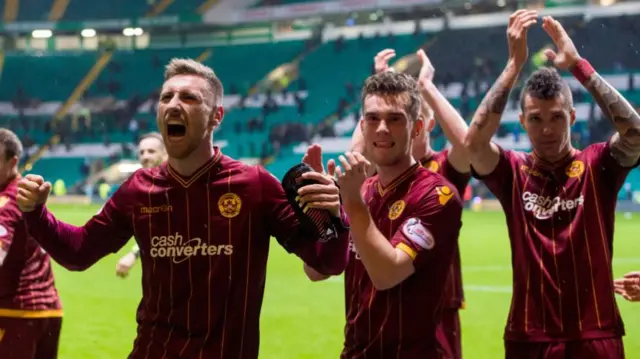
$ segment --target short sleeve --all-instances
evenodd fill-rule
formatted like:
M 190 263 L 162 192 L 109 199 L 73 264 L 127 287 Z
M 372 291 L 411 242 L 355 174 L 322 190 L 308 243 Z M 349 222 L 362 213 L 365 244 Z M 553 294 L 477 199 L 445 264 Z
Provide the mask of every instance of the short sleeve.
M 453 253 L 461 226 L 462 202 L 456 192 L 447 185 L 435 187 L 425 196 L 418 201 L 419 205 L 409 214 L 393 236 L 391 241 L 392 245 L 408 254 L 414 261 L 416 271 L 434 258 L 449 258 Z
M 616 194 L 620 191 L 629 173 L 640 164 L 640 159 L 633 167 L 622 167 L 614 157 L 611 150 L 611 141 L 598 143 L 589 146 L 584 150 L 587 154 L 587 159 L 592 170 L 599 171 L 605 181 L 607 181 L 614 190 Z
M 471 176 L 471 172 L 465 173 L 460 172 L 453 167 L 449 160 L 447 155 L 443 162 L 441 173 L 447 180 L 453 184 L 458 191 L 461 196 L 463 196 L 466 188 L 470 180 Z
M 482 176 L 477 173 L 471 165 L 472 176 L 477 179 L 482 180 L 492 193 L 501 201 L 511 194 L 512 184 L 514 180 L 514 168 L 517 164 L 518 158 L 522 153 L 511 151 L 505 151 L 498 145 L 499 153 L 499 161 L 494 170 L 489 174 Z

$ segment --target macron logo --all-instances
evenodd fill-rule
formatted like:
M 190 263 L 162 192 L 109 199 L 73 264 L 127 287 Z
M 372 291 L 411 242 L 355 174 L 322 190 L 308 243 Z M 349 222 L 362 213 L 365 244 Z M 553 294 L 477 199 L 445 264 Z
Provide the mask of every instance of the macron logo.
M 176 265 L 183 262 L 194 256 L 228 256 L 233 254 L 233 245 L 228 244 L 212 245 L 207 244 L 200 238 L 193 238 L 185 241 L 183 237 L 179 232 L 174 235 L 162 236 L 153 236 L 151 239 L 151 245 L 150 254 L 152 258 L 170 258 Z
M 569 211 L 584 205 L 584 196 L 581 196 L 575 199 L 562 199 L 558 196 L 554 197 L 538 195 L 527 191 L 523 194 L 522 198 L 524 202 L 524 208 L 525 210 L 533 213 L 536 218 L 543 220 L 551 218 L 556 213 L 560 211 Z

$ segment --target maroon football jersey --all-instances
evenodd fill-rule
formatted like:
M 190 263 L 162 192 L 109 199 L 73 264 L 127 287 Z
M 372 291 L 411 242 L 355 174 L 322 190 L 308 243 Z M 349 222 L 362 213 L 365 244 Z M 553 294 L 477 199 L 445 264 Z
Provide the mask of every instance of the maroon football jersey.
M 461 173 L 454 168 L 448 160 L 449 150 L 444 150 L 439 152 L 435 152 L 432 156 L 423 158 L 420 162 L 424 167 L 445 177 L 457 190 L 462 199 L 467 186 L 471 177 L 471 173 Z M 462 280 L 461 263 L 459 247 L 458 241 L 456 241 L 456 246 L 452 263 L 449 272 L 445 289 L 445 308 L 454 309 L 459 309 L 464 307 L 464 296 Z
M 15 179 L 0 190 L 0 317 L 29 318 L 62 317 L 62 313 L 60 300 L 55 285 L 49 256 L 42 249 L 34 239 L 28 236 L 22 214 L 17 205 L 16 200 L 18 179 Z
M 362 187 L 363 195 L 375 224 L 394 246 L 406 252 L 414 261 L 415 273 L 390 290 L 376 291 L 359 257 L 355 246 L 351 246 L 349 265 L 345 273 L 346 314 L 345 343 L 342 359 L 359 357 L 412 359 L 440 358 L 435 332 L 443 305 L 445 280 L 452 260 L 461 224 L 462 203 L 459 196 L 450 183 L 441 176 L 427 170 L 416 164 L 383 189 L 377 175 L 368 179 Z
M 56 259 L 71 268 L 84 269 L 100 258 L 121 248 L 133 233 L 141 251 L 143 295 L 137 314 L 138 332 L 130 358 L 257 358 L 259 343 L 259 318 L 264 290 L 270 237 L 275 236 L 281 244 L 324 274 L 339 274 L 344 270 L 348 256 L 348 231 L 344 229 L 340 240 L 327 242 L 299 241 L 300 226 L 279 181 L 261 167 L 251 167 L 222 155 L 217 149 L 215 157 L 188 178 L 181 176 L 165 163 L 158 168 L 138 170 L 121 186 L 100 212 L 83 227 L 73 227 L 58 221 L 46 209 L 26 214 L 35 235 Z
M 499 200 L 505 212 L 512 250 L 513 292 L 511 308 L 506 328 L 505 339 L 517 341 L 542 341 L 579 340 L 623 336 L 624 328 L 617 306 L 612 285 L 612 246 L 617 195 L 630 169 L 621 167 L 613 157 L 608 143 L 597 143 L 581 151 L 575 151 L 553 168 L 532 154 L 500 150 L 500 159 L 495 171 L 482 179 Z

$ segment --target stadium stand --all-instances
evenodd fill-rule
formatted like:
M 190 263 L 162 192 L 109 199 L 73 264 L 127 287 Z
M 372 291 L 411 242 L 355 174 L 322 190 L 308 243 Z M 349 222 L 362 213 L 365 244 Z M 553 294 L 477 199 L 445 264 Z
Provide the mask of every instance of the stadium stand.
M 372 71 L 372 58 L 382 48 L 395 48 L 400 58 L 414 53 L 420 47 L 425 48 L 437 71 L 436 82 L 468 121 L 486 89 L 500 71 L 507 53 L 504 25 L 488 24 L 481 27 L 446 28 L 440 31 L 423 31 L 418 27 L 390 33 L 369 28 L 350 32 L 350 36 L 325 36 L 324 41 L 314 43 L 306 39 L 231 43 L 204 47 L 178 47 L 81 51 L 11 52 L 4 54 L 0 89 L 1 107 L 0 125 L 11 127 L 30 145 L 42 144 L 59 135 L 54 141 L 66 146 L 67 152 L 47 153 L 31 170 L 62 179 L 68 184 L 81 183 L 86 176 L 86 167 L 97 162 L 112 163 L 131 151 L 121 151 L 134 142 L 138 133 L 156 129 L 154 106 L 164 64 L 174 57 L 196 58 L 215 69 L 225 86 L 226 118 L 216 137 L 229 155 L 241 158 L 260 158 L 277 177 L 299 160 L 305 142 L 324 141 L 329 152 L 343 151 L 358 116 L 360 85 Z M 633 102 L 640 103 L 640 97 L 635 88 L 640 78 L 633 40 L 640 27 L 640 15 L 626 15 L 585 20 L 584 16 L 565 16 L 561 19 L 587 58 Z M 611 129 L 587 94 L 573 81 L 574 97 L 578 111 L 578 122 L 574 129 L 574 142 L 578 147 L 607 138 Z M 126 18 L 148 13 L 150 6 L 145 1 L 127 1 L 127 6 L 115 4 L 70 1 L 64 13 L 65 20 Z M 527 150 L 529 146 L 517 120 L 517 97 L 515 95 L 498 135 L 501 144 Z M 23 0 L 19 18 L 35 20 L 47 18 L 51 5 L 48 1 Z M 541 29 L 533 28 L 529 37 L 532 61 L 528 72 L 541 64 L 538 53 L 550 43 Z M 194 13 L 204 0 L 166 2 L 163 14 Z M 273 74 L 283 64 L 294 68 L 269 91 L 256 85 Z M 446 140 L 436 128 L 435 148 L 446 146 Z M 56 106 L 69 102 L 67 114 Z M 606 44 L 607 48 L 584 46 L 590 43 Z M 614 32 L 621 41 L 606 41 Z M 275 5 L 263 0 L 258 5 Z M 84 143 L 83 151 L 73 149 Z M 58 168 L 70 169 L 62 175 Z M 25 10 L 26 5 L 41 4 Z M 303 1 L 279 1 L 288 4 Z M 630 178 L 639 182 L 637 174 Z M 101 156 L 91 151 L 103 151 Z

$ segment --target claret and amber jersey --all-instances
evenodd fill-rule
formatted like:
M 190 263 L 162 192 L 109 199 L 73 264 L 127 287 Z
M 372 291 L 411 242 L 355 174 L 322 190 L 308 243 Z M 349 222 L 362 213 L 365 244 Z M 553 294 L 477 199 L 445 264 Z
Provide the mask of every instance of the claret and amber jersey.
M 323 273 L 337 274 L 343 271 L 347 260 L 348 232 L 344 231 L 340 240 L 323 243 L 308 239 L 300 241 L 300 226 L 279 181 L 261 167 L 252 167 L 223 155 L 216 149 L 216 155 L 190 177 L 181 176 L 166 163 L 156 168 L 136 171 L 117 191 L 98 214 L 82 227 L 74 227 L 58 221 L 45 208 L 26 214 L 34 235 L 58 262 L 72 269 L 84 269 L 109 253 L 116 252 L 134 235 L 141 251 L 143 296 L 137 311 L 138 333 L 130 359 L 155 358 L 257 358 L 259 343 L 259 319 L 264 290 L 270 237 L 274 236 L 287 250 L 295 253 Z
M 357 249 L 352 243 L 349 263 L 345 275 L 346 316 L 345 343 L 342 358 L 368 357 L 373 358 L 439 358 L 435 332 L 444 300 L 444 287 L 455 249 L 461 224 L 462 201 L 454 187 L 441 176 L 416 164 L 384 188 L 378 181 L 378 176 L 370 177 L 362 187 L 363 195 L 375 224 L 382 234 L 386 236 L 392 245 L 408 254 L 414 261 L 415 273 L 394 288 L 382 291 L 375 289 L 358 255 Z
M 513 279 L 513 297 L 505 335 L 505 340 L 524 341 L 539 341 L 578 340 L 617 337 L 625 333 L 614 295 L 612 267 L 614 220 L 618 193 L 631 169 L 621 167 L 613 157 L 609 143 L 598 143 L 587 147 L 582 151 L 574 151 L 558 165 L 550 166 L 533 154 L 500 150 L 500 162 L 491 174 L 480 177 L 499 200 L 505 211 L 512 251 Z
M 19 318 L 35 318 L 62 317 L 61 303 L 55 286 L 54 277 L 49 256 L 32 237 L 28 235 L 22 213 L 18 208 L 16 201 L 18 177 L 0 189 L 0 317 Z
M 462 173 L 456 170 L 448 160 L 449 150 L 443 150 L 424 158 L 420 161 L 423 167 L 441 175 L 450 182 L 457 190 L 460 196 L 463 196 L 471 177 L 471 173 Z M 461 260 L 458 242 L 456 242 L 456 246 L 452 263 L 450 267 L 445 288 L 445 308 L 452 309 L 459 309 L 464 307 L 464 294 L 462 281 Z

